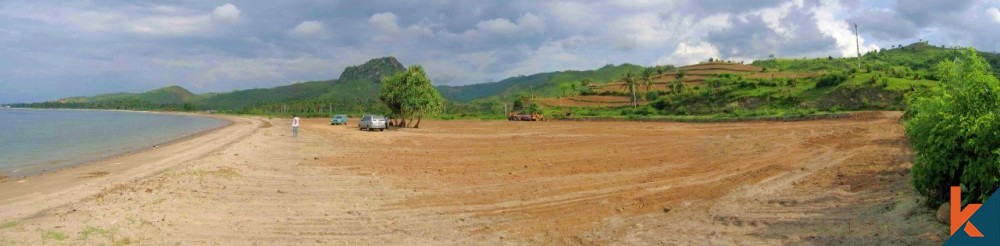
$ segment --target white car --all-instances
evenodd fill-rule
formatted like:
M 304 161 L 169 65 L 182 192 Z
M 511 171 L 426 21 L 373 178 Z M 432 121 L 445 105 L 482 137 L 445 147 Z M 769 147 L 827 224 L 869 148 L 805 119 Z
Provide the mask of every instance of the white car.
M 364 115 L 358 124 L 359 130 L 365 130 L 372 131 L 376 129 L 382 131 L 386 129 L 386 118 L 382 116 L 378 115 Z

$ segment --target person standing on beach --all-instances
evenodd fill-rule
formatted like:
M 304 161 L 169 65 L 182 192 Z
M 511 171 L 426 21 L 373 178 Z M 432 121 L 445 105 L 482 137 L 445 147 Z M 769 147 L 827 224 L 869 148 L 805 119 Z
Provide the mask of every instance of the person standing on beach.
M 299 117 L 298 117 L 295 115 L 293 115 L 292 124 L 292 131 L 293 137 L 297 137 L 298 133 L 299 121 Z

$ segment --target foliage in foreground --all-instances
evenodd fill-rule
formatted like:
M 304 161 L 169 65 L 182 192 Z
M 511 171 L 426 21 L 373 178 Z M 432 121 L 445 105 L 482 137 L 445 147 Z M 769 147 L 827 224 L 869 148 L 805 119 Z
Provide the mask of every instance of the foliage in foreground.
M 942 89 L 925 91 L 914 95 L 908 99 L 909 108 L 905 125 L 906 134 L 916 152 L 914 164 L 911 170 L 912 176 L 911 182 L 917 191 L 929 198 L 928 203 L 935 206 L 948 200 L 950 186 L 962 186 L 969 194 L 964 203 L 985 201 L 999 185 L 1000 171 L 1000 83 L 992 76 L 989 65 L 970 48 L 954 61 L 945 61 L 938 64 L 936 74 L 942 81 L 944 85 Z

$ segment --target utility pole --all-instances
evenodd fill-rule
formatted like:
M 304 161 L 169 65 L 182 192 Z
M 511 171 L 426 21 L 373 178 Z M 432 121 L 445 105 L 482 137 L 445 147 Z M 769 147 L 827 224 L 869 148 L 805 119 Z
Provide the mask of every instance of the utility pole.
M 860 72 L 861 68 L 861 62 L 860 45 L 859 40 L 858 25 L 855 23 L 853 23 L 855 31 L 856 39 L 857 59 L 858 65 L 858 69 Z

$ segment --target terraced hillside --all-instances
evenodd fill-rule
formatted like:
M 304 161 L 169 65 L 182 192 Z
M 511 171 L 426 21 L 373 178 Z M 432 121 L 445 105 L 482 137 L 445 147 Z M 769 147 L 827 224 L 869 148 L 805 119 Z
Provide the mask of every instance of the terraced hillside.
M 758 66 L 735 63 L 721 62 L 708 62 L 693 65 L 685 66 L 659 74 L 653 76 L 652 80 L 654 84 L 648 88 L 645 86 L 640 86 L 638 91 L 642 93 L 648 90 L 656 91 L 669 90 L 669 84 L 677 80 L 679 72 L 685 74 L 681 80 L 687 87 L 704 86 L 706 80 L 714 75 L 727 74 L 731 74 L 740 75 L 746 78 L 811 78 L 824 75 L 824 71 L 804 72 L 788 72 L 770 71 Z M 596 92 L 613 91 L 622 91 L 624 88 L 622 82 L 618 81 L 601 85 Z

